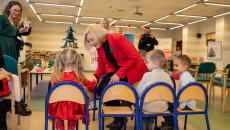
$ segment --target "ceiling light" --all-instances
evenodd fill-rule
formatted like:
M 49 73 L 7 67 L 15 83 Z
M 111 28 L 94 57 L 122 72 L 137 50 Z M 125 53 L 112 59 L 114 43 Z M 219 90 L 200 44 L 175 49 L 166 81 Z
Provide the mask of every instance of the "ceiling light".
M 93 25 L 95 24 L 83 23 L 79 23 L 82 25 Z
M 104 18 L 98 17 L 92 17 L 82 16 L 82 18 L 87 18 L 98 19 L 102 19 Z
M 208 17 L 198 16 L 186 15 L 184 15 L 176 14 L 176 16 L 189 17 L 201 18 L 204 19 L 202 18 L 206 18 Z
M 167 30 L 164 28 L 151 28 L 149 29 L 158 30 Z
M 75 24 L 76 23 L 78 23 L 78 18 L 77 16 Z
M 190 24 L 191 24 L 199 22 L 206 20 L 208 19 L 201 19 L 203 20 L 198 20 L 193 22 L 187 23 Z
M 80 16 L 81 9 L 80 7 L 77 15 L 78 16 Z
M 108 25 L 111 25 L 117 21 L 118 20 L 115 20 Z
M 127 27 L 129 26 L 124 26 L 116 25 L 116 27 L 122 27 L 129 28 Z M 134 26 L 133 26 L 128 27 L 130 28 L 138 28 Z
M 75 16 L 69 15 L 62 15 L 50 14 L 41 14 L 39 15 L 52 16 L 58 16 L 69 17 L 73 17 Z
M 37 14 L 37 13 L 31 4 L 29 4 L 34 13 Z
M 41 22 L 42 20 L 39 15 L 36 15 Z
M 127 21 L 140 22 L 148 22 L 150 21 L 146 21 L 134 20 L 130 20 L 124 19 L 120 19 L 120 21 Z
M 210 5 L 221 6 L 230 7 L 230 5 L 223 4 L 211 3 L 206 3 L 204 4 Z
M 176 14 L 183 11 L 193 7 L 197 5 L 198 4 L 194 4 L 192 5 L 178 11 L 177 11 L 172 14 Z
M 44 22 L 51 23 L 57 23 L 70 24 L 74 24 L 71 22 L 63 22 L 51 21 L 46 21 Z
M 161 22 L 157 22 L 155 23 L 162 24 L 169 24 L 178 25 L 182 25 L 184 24 L 176 23 L 169 23 Z
M 225 12 L 227 13 L 220 14 L 212 17 L 214 17 L 214 18 L 228 14 L 230 14 L 230 12 Z
M 169 29 L 171 30 L 182 27 L 185 25 L 181 25 L 179 26 L 177 26 Z
M 29 0 L 25 0 L 28 2 L 29 2 Z
M 81 0 L 80 6 L 84 5 L 83 4 L 83 1 L 85 0 Z
M 151 24 L 152 23 L 147 23 L 149 24 L 146 24 L 140 27 L 142 27 L 147 26 Z
M 154 21 L 155 22 L 159 21 L 166 18 L 170 16 L 171 15 L 166 15 L 168 16 L 165 16 Z
M 52 3 L 41 3 L 37 2 L 33 4 L 44 5 L 53 6 L 57 6 L 70 7 L 81 7 L 78 5 L 65 5 Z M 31 3 L 32 3 L 32 2 L 31 1 Z

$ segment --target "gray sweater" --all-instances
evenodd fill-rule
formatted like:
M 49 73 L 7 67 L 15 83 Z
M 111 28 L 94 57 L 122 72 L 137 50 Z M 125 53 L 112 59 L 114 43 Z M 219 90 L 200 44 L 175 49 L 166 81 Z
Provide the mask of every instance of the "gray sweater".
M 157 82 L 164 82 L 170 84 L 172 87 L 173 85 L 172 81 L 168 73 L 164 72 L 164 70 L 162 69 L 154 69 L 150 72 L 145 73 L 142 79 L 138 85 L 136 89 L 136 90 L 140 99 L 143 93 L 149 85 L 150 85 Z M 151 112 L 163 112 L 167 110 L 168 109 L 168 105 L 167 101 L 160 100 L 158 101 L 153 101 L 146 103 L 144 103 L 143 108 L 144 111 Z

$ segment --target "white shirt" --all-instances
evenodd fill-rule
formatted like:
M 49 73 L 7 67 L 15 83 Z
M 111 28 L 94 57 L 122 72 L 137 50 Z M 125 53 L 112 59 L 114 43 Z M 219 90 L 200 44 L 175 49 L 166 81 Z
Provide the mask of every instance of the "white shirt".
M 184 72 L 180 74 L 179 84 L 178 91 L 186 85 L 191 82 L 195 82 L 195 81 L 191 74 L 187 71 Z M 196 101 L 195 99 L 191 99 L 191 100 L 184 101 L 179 104 L 179 107 L 182 109 L 184 109 L 186 105 L 191 109 L 194 110 L 196 107 Z

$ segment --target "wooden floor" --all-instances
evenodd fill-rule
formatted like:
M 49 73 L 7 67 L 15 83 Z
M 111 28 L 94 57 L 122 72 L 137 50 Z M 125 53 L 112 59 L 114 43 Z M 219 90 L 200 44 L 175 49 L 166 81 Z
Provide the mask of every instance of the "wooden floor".
M 33 75 L 33 86 L 31 103 L 32 105 L 32 115 L 27 117 L 21 117 L 21 124 L 16 126 L 16 130 L 44 130 L 45 119 L 44 106 L 44 102 L 45 96 L 47 92 L 47 84 L 50 77 L 50 75 L 45 75 L 42 80 L 41 82 L 40 80 L 38 85 L 35 84 L 35 78 Z M 229 123 L 228 123 L 230 119 L 229 99 L 227 99 L 227 105 L 228 107 L 226 113 L 222 113 L 222 103 L 220 97 L 220 89 L 216 89 L 216 97 L 217 97 L 214 103 L 212 105 L 214 106 L 209 107 L 209 118 L 211 129 L 215 129 L 219 128 L 219 130 L 228 130 L 230 127 Z M 206 125 L 204 116 L 200 116 L 194 116 L 196 117 L 189 116 L 188 121 L 187 130 L 197 130 L 195 129 L 201 130 L 206 129 Z M 90 120 L 89 130 L 98 130 L 98 120 L 97 117 L 95 121 Z M 133 130 L 134 128 L 134 120 L 129 119 L 128 117 L 127 130 Z M 7 118 L 7 123 L 9 130 L 11 130 L 11 122 L 10 113 L 8 113 Z M 183 118 L 185 117 L 179 117 L 179 125 L 180 129 L 183 129 Z M 112 122 L 113 119 L 108 117 L 109 118 L 105 118 L 105 125 L 111 122 Z M 85 125 L 83 125 L 80 120 L 79 126 L 79 130 L 83 130 L 85 129 Z M 158 119 L 158 124 L 160 127 L 160 122 L 164 120 L 162 119 L 164 118 L 160 117 Z M 91 73 L 86 73 L 86 77 L 91 77 Z M 51 130 L 51 123 L 49 120 L 49 129 Z M 92 111 L 90 111 L 90 117 L 92 120 Z

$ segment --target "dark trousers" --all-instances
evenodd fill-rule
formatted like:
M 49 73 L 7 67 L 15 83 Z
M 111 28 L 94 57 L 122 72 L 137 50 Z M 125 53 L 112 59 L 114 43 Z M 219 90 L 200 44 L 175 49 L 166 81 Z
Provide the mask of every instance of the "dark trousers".
M 101 95 L 102 92 L 105 87 L 109 84 L 110 80 L 110 79 L 115 73 L 116 72 L 112 72 L 110 73 L 109 73 L 102 79 L 97 88 L 97 90 L 96 90 L 99 95 Z M 104 104 L 107 106 L 121 106 L 120 100 L 112 100 L 114 101 L 109 101 Z M 123 81 L 128 82 L 127 76 L 126 75 L 124 79 L 120 79 L 120 81 Z
M 10 100 L 4 100 L 0 102 L 0 130 L 3 129 L 7 129 L 7 125 L 6 120 L 7 111 L 9 110 L 10 104 L 11 103 Z
M 165 123 L 169 125 L 173 125 L 174 124 L 173 119 L 173 117 L 171 116 L 163 116 L 164 120 L 165 118 Z M 173 112 L 173 106 L 174 108 L 173 103 L 169 103 L 168 101 L 168 107 L 169 105 L 168 110 L 168 111 Z M 184 109 L 182 110 L 193 110 L 191 109 L 186 105 Z

